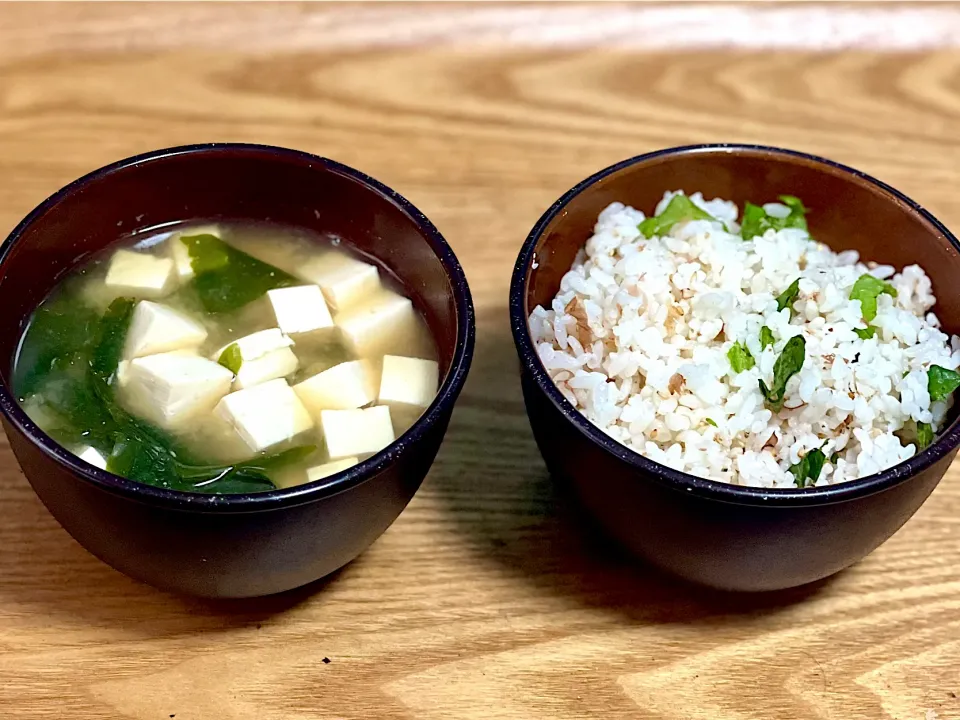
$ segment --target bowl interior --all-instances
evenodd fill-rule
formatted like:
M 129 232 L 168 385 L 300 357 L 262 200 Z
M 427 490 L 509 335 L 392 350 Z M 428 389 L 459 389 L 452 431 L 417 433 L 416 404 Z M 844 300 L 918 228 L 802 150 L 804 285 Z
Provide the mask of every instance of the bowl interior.
M 442 376 L 451 368 L 457 350 L 458 328 L 457 298 L 464 295 L 444 266 L 443 257 L 456 265 L 450 250 L 427 220 L 389 190 L 351 169 L 299 152 L 256 146 L 210 146 L 167 151 L 120 163 L 74 183 L 45 204 L 18 229 L 0 265 L 0 378 L 9 386 L 12 362 L 24 325 L 35 308 L 68 270 L 128 233 L 185 220 L 251 220 L 276 222 L 339 236 L 376 259 L 399 278 L 427 320 L 437 344 Z

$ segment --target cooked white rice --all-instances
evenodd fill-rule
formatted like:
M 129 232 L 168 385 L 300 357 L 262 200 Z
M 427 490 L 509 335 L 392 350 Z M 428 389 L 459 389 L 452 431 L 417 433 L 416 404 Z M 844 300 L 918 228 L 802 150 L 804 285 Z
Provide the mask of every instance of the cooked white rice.
M 926 371 L 934 364 L 954 371 L 960 364 L 960 340 L 940 332 L 930 281 L 920 266 L 910 265 L 897 274 L 893 267 L 860 262 L 856 251 L 834 252 L 798 228 L 773 230 L 745 242 L 738 234 L 738 206 L 721 198 L 705 202 L 698 192 L 689 199 L 719 221 L 693 220 L 676 224 L 665 236 L 648 239 L 637 229 L 645 214 L 615 202 L 600 214 L 595 231 L 563 280 L 550 308 L 535 307 L 528 322 L 540 359 L 563 395 L 593 423 L 617 441 L 659 463 L 702 477 L 755 487 L 796 487 L 790 468 L 816 447 L 828 458 L 815 485 L 833 484 L 877 473 L 913 456 L 917 451 L 908 431 L 919 421 L 940 430 L 951 401 L 931 402 Z M 767 408 L 758 380 L 771 383 L 774 364 L 788 340 L 802 334 L 806 344 L 803 368 L 788 381 L 783 408 L 777 413 Z M 861 339 L 853 330 L 864 327 L 860 300 L 849 300 L 851 287 L 864 272 L 891 283 L 898 294 L 878 296 L 874 338 Z M 734 342 L 744 343 L 757 365 L 736 374 L 727 355 Z M 791 308 L 778 311 L 776 298 L 799 277 L 799 295 Z M 775 344 L 761 349 L 759 334 L 762 325 L 772 329 Z M 787 207 L 776 203 L 763 206 L 770 216 L 783 216 Z M 667 192 L 655 213 L 661 213 L 675 193 Z

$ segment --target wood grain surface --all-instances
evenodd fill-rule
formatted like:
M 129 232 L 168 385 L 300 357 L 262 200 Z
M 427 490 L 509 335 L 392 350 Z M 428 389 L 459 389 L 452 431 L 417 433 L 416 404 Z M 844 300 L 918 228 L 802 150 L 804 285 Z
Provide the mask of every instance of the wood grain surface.
M 109 161 L 161 146 L 219 140 L 281 144 L 319 153 L 360 168 L 399 190 L 436 222 L 463 262 L 479 309 L 475 365 L 435 467 L 410 507 L 368 552 L 329 581 L 282 596 L 245 602 L 205 602 L 170 596 L 133 582 L 88 555 L 52 520 L 23 479 L 5 442 L 0 447 L 0 718 L 286 720 L 396 718 L 654 718 L 667 720 L 960 719 L 960 469 L 954 467 L 924 507 L 894 538 L 856 567 L 814 587 L 766 596 L 730 596 L 691 588 L 653 572 L 585 533 L 572 508 L 555 496 L 530 434 L 520 395 L 505 302 L 511 265 L 525 233 L 554 198 L 588 174 L 625 157 L 665 146 L 703 141 L 752 141 L 806 149 L 858 167 L 906 191 L 954 228 L 960 228 L 960 9 L 954 6 L 412 6 L 0 4 L 0 228 L 4 233 L 44 197 L 73 178 Z

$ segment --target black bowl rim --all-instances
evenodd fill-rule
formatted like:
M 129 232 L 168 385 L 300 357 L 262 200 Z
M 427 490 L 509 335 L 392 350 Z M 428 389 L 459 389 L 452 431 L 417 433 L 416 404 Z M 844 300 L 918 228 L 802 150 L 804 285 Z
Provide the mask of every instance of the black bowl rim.
M 243 154 L 272 162 L 317 165 L 363 185 L 394 205 L 410 218 L 439 259 L 452 286 L 458 326 L 456 344 L 448 371 L 433 402 L 412 427 L 385 449 L 362 462 L 329 478 L 289 488 L 257 493 L 215 495 L 167 489 L 136 482 L 93 467 L 60 446 L 29 419 L 6 384 L 0 381 L 0 410 L 9 422 L 43 452 L 82 480 L 110 492 L 152 505 L 195 512 L 237 513 L 270 510 L 318 501 L 351 489 L 375 477 L 394 463 L 452 410 L 465 382 L 473 356 L 475 340 L 475 314 L 471 295 L 463 269 L 447 241 L 427 217 L 402 195 L 362 172 L 333 160 L 295 149 L 253 143 L 204 143 L 164 148 L 125 158 L 97 169 L 71 182 L 40 203 L 14 228 L 0 247 L 0 268 L 26 229 L 67 196 L 82 190 L 88 184 L 110 174 L 133 170 L 144 164 L 177 156 L 195 154 Z
M 735 504 L 793 507 L 840 503 L 887 490 L 919 474 L 950 455 L 960 443 L 960 422 L 956 421 L 927 448 L 909 459 L 882 472 L 852 481 L 815 488 L 759 488 L 734 485 L 698 477 L 655 462 L 617 442 L 591 423 L 560 393 L 542 364 L 531 339 L 525 307 L 528 277 L 537 243 L 546 228 L 571 200 L 589 187 L 626 168 L 654 160 L 692 154 L 735 153 L 764 157 L 777 156 L 811 162 L 828 172 L 850 176 L 886 194 L 889 199 L 919 215 L 960 253 L 960 242 L 944 225 L 918 203 L 884 182 L 848 166 L 805 152 L 764 145 L 731 143 L 689 145 L 666 148 L 632 157 L 605 168 L 576 184 L 548 208 L 533 227 L 520 251 L 512 275 L 509 301 L 512 331 L 523 369 L 530 374 L 539 389 L 559 411 L 586 439 L 633 468 L 637 474 L 696 497 L 708 498 Z

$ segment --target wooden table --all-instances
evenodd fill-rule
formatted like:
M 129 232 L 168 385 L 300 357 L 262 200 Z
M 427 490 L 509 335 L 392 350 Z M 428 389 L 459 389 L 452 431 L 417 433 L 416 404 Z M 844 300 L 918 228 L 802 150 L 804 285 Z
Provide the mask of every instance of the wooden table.
M 960 227 L 960 51 L 960 10 L 955 6 L 588 6 L 8 5 L 0 8 L 0 228 L 9 229 L 42 198 L 78 175 L 118 158 L 162 146 L 219 140 L 281 144 L 323 154 L 362 169 L 399 190 L 436 222 L 465 265 L 478 309 L 478 344 L 473 370 L 436 465 L 409 509 L 368 552 L 325 585 L 253 602 L 206 602 L 173 597 L 131 581 L 85 553 L 49 516 L 21 476 L 5 443 L 0 454 L 0 718 L 294 720 L 346 718 L 667 718 L 679 720 L 960 719 L 960 470 L 955 468 L 909 525 L 862 563 L 820 586 L 763 597 L 724 596 L 688 587 L 635 564 L 588 538 L 554 494 L 530 434 L 521 401 L 506 306 L 509 272 L 522 238 L 548 204 L 578 180 L 624 157 L 679 143 L 732 140 L 787 145 L 850 163 L 897 186 L 955 228 Z

